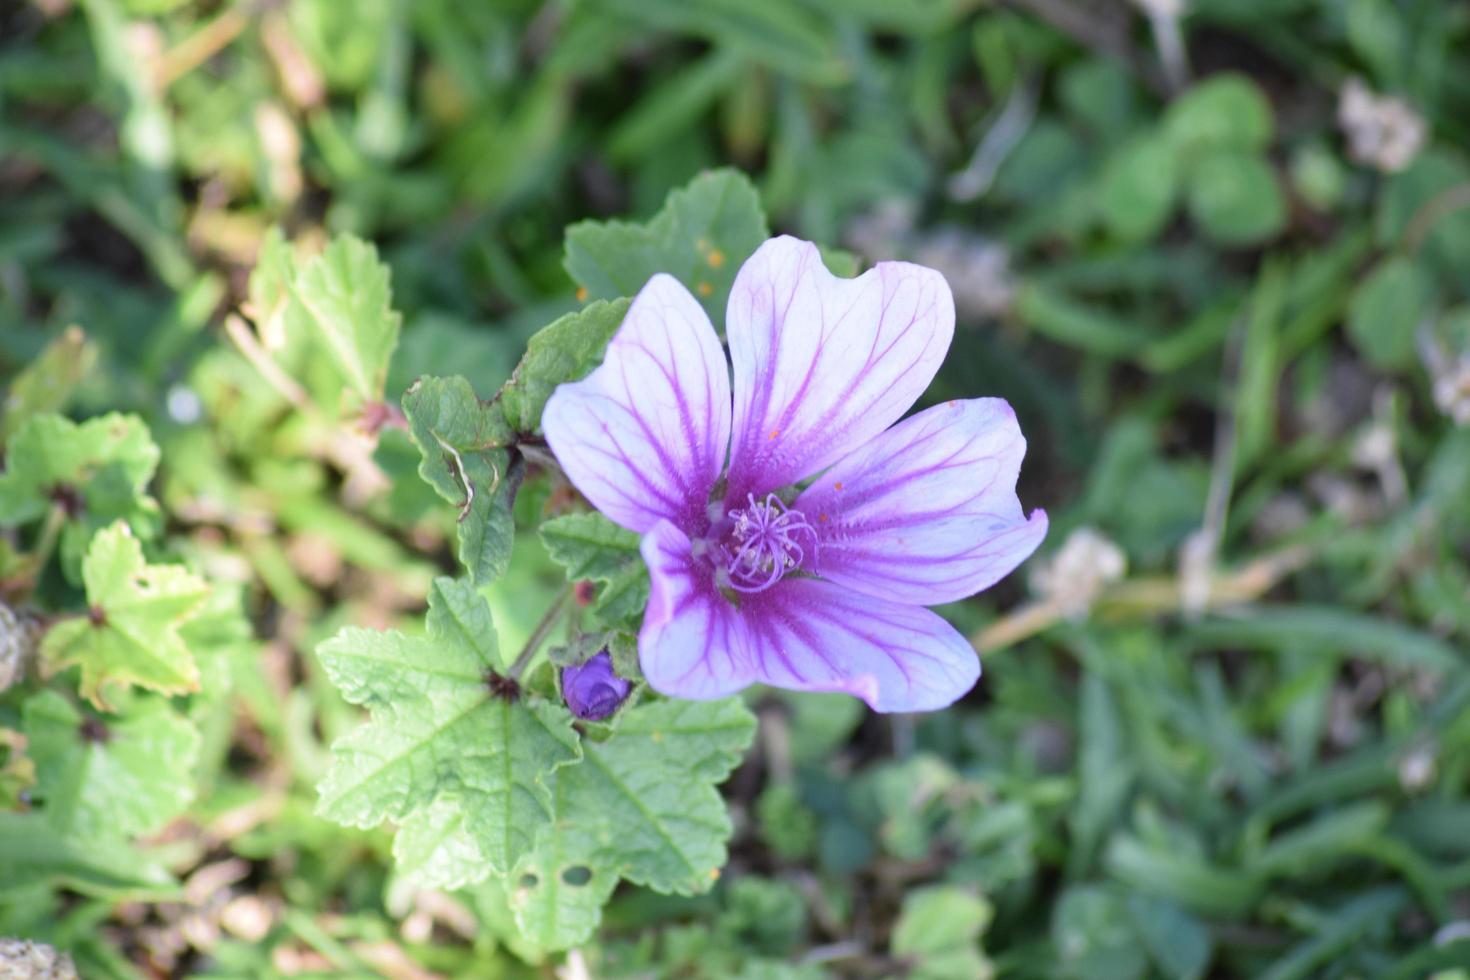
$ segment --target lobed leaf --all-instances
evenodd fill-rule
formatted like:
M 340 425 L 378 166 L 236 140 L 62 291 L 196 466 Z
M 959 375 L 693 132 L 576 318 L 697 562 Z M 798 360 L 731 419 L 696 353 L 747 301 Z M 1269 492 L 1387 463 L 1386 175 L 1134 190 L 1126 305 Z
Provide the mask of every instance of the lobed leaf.
M 458 538 L 460 559 L 476 583 L 487 582 L 501 576 L 508 567 L 515 529 L 511 506 L 519 477 L 507 447 L 515 436 L 494 404 L 480 402 L 466 378 L 419 378 L 404 395 L 402 405 L 413 438 L 422 454 L 418 473 L 439 495 L 459 508 Z
M 770 234 L 756 189 L 747 178 L 734 170 L 718 170 L 699 175 L 687 186 L 670 194 L 661 210 L 646 224 L 583 221 L 568 228 L 566 235 L 565 267 L 592 299 L 610 299 L 635 295 L 654 274 L 662 272 L 675 276 L 702 302 L 714 323 L 722 324 L 731 285 L 741 264 Z
M 110 720 L 90 719 L 58 693 L 47 689 L 26 700 L 23 711 L 24 729 L 37 771 L 37 794 L 44 803 L 45 817 L 60 831 L 74 838 L 93 839 L 134 835 L 153 831 L 181 811 L 193 797 L 193 770 L 200 748 L 199 732 L 161 700 L 139 700 L 124 716 Z
M 453 809 L 458 809 L 463 831 L 493 869 L 507 871 L 532 845 L 539 828 L 551 819 L 550 775 L 554 769 L 578 758 L 579 752 L 569 713 L 559 706 L 497 694 L 492 676 L 502 668 L 486 603 L 467 582 L 439 578 L 431 591 L 426 637 L 356 629 L 345 630 L 319 647 L 316 655 L 346 699 L 369 707 L 370 720 L 333 744 L 333 762 L 320 787 L 319 813 L 340 823 L 367 828 L 388 820 L 417 819 L 403 848 L 423 866 L 440 863 L 429 840 L 453 831 Z M 442 807 L 431 816 L 415 816 L 433 807 Z M 454 850 L 465 853 L 465 842 L 456 840 Z
M 619 623 L 631 620 L 642 612 L 647 600 L 649 585 L 648 573 L 639 553 L 639 535 L 618 526 L 596 511 L 556 517 L 541 524 L 540 534 L 549 556 L 566 570 L 569 581 L 588 580 L 603 584 L 592 610 L 607 622 Z
M 607 345 L 622 322 L 631 301 L 617 299 L 593 302 L 583 309 L 561 317 L 534 335 L 528 343 L 526 352 L 511 377 L 497 397 L 507 423 L 515 432 L 530 433 L 539 429 L 541 416 L 547 401 L 558 385 L 582 379 L 601 362 Z
M 725 860 L 731 825 L 717 786 L 737 764 L 755 731 L 755 719 L 738 699 L 711 702 L 668 701 L 642 705 L 623 712 L 615 735 L 604 743 L 584 743 L 584 760 L 556 772 L 554 794 L 555 818 L 544 827 L 534 850 L 516 866 L 511 901 L 519 925 L 526 937 L 546 949 L 564 949 L 586 939 L 596 927 L 602 905 L 620 878 L 666 893 L 698 894 L 711 888 Z
M 113 684 L 131 684 L 166 694 L 183 694 L 199 689 L 197 665 L 179 634 L 179 627 L 194 615 L 207 597 L 208 588 L 204 581 L 180 566 L 147 564 L 140 544 L 125 524 L 119 522 L 95 534 L 81 567 L 91 612 L 85 616 L 59 623 L 48 632 L 42 646 L 42 658 L 54 672 L 74 665 L 81 668 L 80 693 L 100 709 L 109 710 L 102 686 Z

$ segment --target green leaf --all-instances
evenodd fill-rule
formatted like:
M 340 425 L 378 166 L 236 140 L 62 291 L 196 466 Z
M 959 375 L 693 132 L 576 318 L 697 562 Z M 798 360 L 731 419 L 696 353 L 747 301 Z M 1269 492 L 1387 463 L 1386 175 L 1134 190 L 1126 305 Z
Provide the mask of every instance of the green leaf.
M 1339 657 L 1348 655 L 1392 666 L 1450 672 L 1461 669 L 1464 660 L 1452 645 L 1429 633 L 1421 632 L 1394 620 L 1371 616 L 1336 607 L 1297 604 L 1288 606 L 1254 605 L 1248 618 L 1209 618 L 1191 626 L 1187 634 L 1203 647 L 1239 647 L 1310 652 Z
M 911 966 L 904 976 L 929 980 L 982 980 L 994 975 L 994 968 L 981 949 L 979 939 L 993 918 L 993 908 L 987 901 L 961 888 L 953 886 L 933 886 L 911 892 L 906 896 L 891 939 L 891 954 Z
M 85 839 L 135 835 L 155 830 L 182 810 L 193 797 L 193 770 L 201 744 L 198 732 L 164 702 L 154 699 L 137 701 L 123 717 L 107 720 L 89 718 L 55 691 L 42 691 L 24 702 L 24 728 L 38 773 L 37 795 L 44 803 L 47 820 L 68 836 Z
M 567 229 L 565 267 L 592 299 L 608 299 L 635 295 L 656 272 L 672 274 L 700 299 L 716 325 L 722 324 L 730 288 L 740 266 L 770 234 L 756 189 L 747 178 L 734 170 L 719 170 L 700 175 L 687 186 L 670 194 L 662 209 L 646 224 L 583 221 Z
M 393 843 L 396 874 L 422 888 L 454 890 L 480 882 L 491 873 L 492 866 L 476 838 L 465 826 L 466 808 L 459 800 L 445 799 L 412 813 L 402 821 Z
M 831 30 L 800 6 L 779 0 L 703 0 L 699 3 L 688 3 L 683 0 L 607 0 L 608 8 L 650 30 L 679 32 L 701 37 L 718 46 L 727 47 L 784 74 L 792 75 L 805 81 L 830 84 L 842 80 L 850 71 L 840 58 Z
M 1094 306 L 1083 304 L 1038 279 L 1031 279 L 1021 282 L 1016 291 L 1015 312 L 1023 323 L 1056 342 L 1105 357 L 1119 357 L 1131 355 L 1143 349 L 1152 338 L 1134 324 L 1097 310 Z
M 23 524 L 43 516 L 54 505 L 68 518 L 62 533 L 62 557 L 74 571 L 95 530 L 116 520 L 126 520 L 140 534 L 151 535 L 159 514 L 156 503 L 144 493 L 156 469 L 160 454 L 145 424 L 135 416 L 112 413 L 79 424 L 56 414 L 33 415 L 11 440 L 6 452 L 7 469 L 0 477 L 0 524 Z
M 1130 141 L 1113 154 L 1105 166 L 1099 191 L 1099 204 L 1104 222 L 1113 235 L 1127 242 L 1145 241 L 1157 235 L 1173 212 L 1178 189 L 1178 172 L 1176 152 L 1173 145 L 1159 136 L 1151 134 Z
M 1052 925 L 1052 937 L 1060 962 L 1060 975 L 1068 977 L 1084 977 L 1090 980 L 1132 980 L 1147 974 L 1148 960 L 1135 931 L 1125 903 L 1113 890 L 1098 886 L 1079 886 L 1066 889 L 1055 909 Z
M 641 613 L 648 596 L 648 574 L 639 551 L 640 536 L 616 525 L 598 512 L 567 515 L 544 522 L 539 531 L 550 558 L 565 569 L 570 581 L 589 580 L 604 584 L 592 610 L 609 622 L 623 622 Z
M 62 410 L 84 378 L 90 374 L 96 362 L 98 351 L 79 327 L 69 328 L 47 346 L 37 358 L 13 380 L 0 412 L 0 444 L 4 444 L 33 416 Z
M 1272 108 L 1260 87 L 1247 76 L 1236 73 L 1218 73 L 1191 88 L 1171 104 L 1165 116 L 1165 126 L 1168 137 L 1180 151 L 1191 154 L 1212 149 L 1230 149 L 1244 151 L 1260 151 L 1270 143 L 1274 127 Z
M 420 474 L 439 494 L 459 508 L 458 535 L 460 559 L 476 583 L 485 583 L 503 575 L 508 566 L 515 531 L 511 506 L 522 472 L 506 447 L 514 437 L 495 405 L 479 401 L 468 381 L 461 377 L 437 378 L 430 377 L 417 380 L 404 395 L 402 405 L 412 435 L 421 452 Z
M 601 362 L 607 345 L 621 324 L 630 303 L 626 299 L 611 302 L 597 301 L 578 311 L 567 314 L 541 330 L 529 340 L 526 352 L 509 380 L 497 396 L 505 421 L 516 433 L 532 433 L 538 430 L 545 405 L 558 384 L 582 379 Z
M 524 936 L 543 949 L 565 949 L 588 938 L 597 925 L 602 905 L 620 877 L 663 893 L 698 894 L 711 888 L 725 860 L 731 825 L 717 787 L 735 766 L 754 734 L 755 719 L 739 700 L 711 702 L 668 701 L 642 705 L 623 712 L 616 733 L 604 743 L 585 742 L 583 762 L 557 770 L 554 780 L 555 819 L 545 826 L 534 850 L 519 863 L 510 882 L 512 907 Z
M 1416 364 L 1416 334 L 1428 312 L 1433 298 L 1434 284 L 1432 276 L 1408 256 L 1396 255 L 1383 260 L 1357 287 L 1350 298 L 1346 326 L 1353 343 L 1370 363 L 1385 370 L 1401 370 Z
M 1200 921 L 1171 902 L 1142 895 L 1128 895 L 1127 906 L 1135 928 L 1162 975 L 1177 980 L 1196 980 L 1204 975 L 1213 954 L 1213 945 L 1209 932 Z
M 382 401 L 389 360 L 398 340 L 401 318 L 391 307 L 390 272 L 379 259 L 375 247 L 348 234 L 334 239 L 323 252 L 298 269 L 290 288 L 297 305 L 287 314 L 293 324 L 300 323 L 310 330 L 344 377 L 349 387 L 364 403 Z
M 430 590 L 426 637 L 348 628 L 320 646 L 316 655 L 346 700 L 369 707 L 370 720 L 333 744 L 333 764 L 320 786 L 319 813 L 339 823 L 366 828 L 388 820 L 400 821 L 436 805 L 459 808 L 463 827 L 493 869 L 505 872 L 532 846 L 537 830 L 551 819 L 550 773 L 579 757 L 570 714 L 558 706 L 494 692 L 494 674 L 503 670 L 488 605 L 468 582 L 440 578 Z M 412 830 L 419 838 L 441 831 L 450 815 L 441 811 Z M 407 853 L 422 854 L 425 848 L 410 840 Z
M 117 523 L 95 535 L 81 567 L 91 613 L 57 624 L 46 634 L 41 654 L 52 670 L 81 666 L 80 693 L 100 709 L 109 709 L 101 688 L 107 684 L 131 684 L 166 694 L 183 694 L 199 689 L 198 669 L 178 630 L 195 613 L 209 594 L 205 582 L 181 566 L 146 564 L 140 544 L 125 524 Z
M 1241 246 L 1259 243 L 1278 234 L 1286 222 L 1286 204 L 1274 171 L 1265 159 L 1251 152 L 1226 149 L 1212 151 L 1195 163 L 1189 177 L 1188 206 L 1191 215 L 1205 233 L 1222 245 Z
M 163 868 L 127 846 L 111 841 L 92 841 L 64 837 L 39 813 L 14 814 L 0 812 L 0 867 L 5 871 L 0 877 L 0 896 L 43 884 L 62 885 L 90 895 L 166 899 L 176 896 L 177 889 L 172 879 Z

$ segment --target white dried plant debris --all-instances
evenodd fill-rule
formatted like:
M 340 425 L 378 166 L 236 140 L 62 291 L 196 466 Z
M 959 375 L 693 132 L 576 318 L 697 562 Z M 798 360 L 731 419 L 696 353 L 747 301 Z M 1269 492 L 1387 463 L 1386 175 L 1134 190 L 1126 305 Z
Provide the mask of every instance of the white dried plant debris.
M 1379 482 L 1385 501 L 1391 506 L 1398 506 L 1406 500 L 1408 495 L 1407 479 L 1401 464 L 1396 430 L 1394 426 L 1394 394 L 1391 389 L 1381 388 L 1374 395 L 1373 412 L 1370 422 L 1359 430 L 1352 444 L 1351 454 L 1355 465 L 1374 474 Z
M 1432 394 L 1436 407 L 1458 426 L 1470 426 L 1470 347 L 1457 353 L 1447 348 L 1426 331 L 1421 333 L 1419 346 L 1421 358 L 1430 377 Z
M 1009 250 L 998 241 L 948 225 L 924 230 L 915 227 L 915 212 L 911 202 L 892 200 L 880 204 L 852 221 L 845 237 L 847 245 L 870 262 L 903 259 L 936 269 L 944 275 L 952 290 L 959 319 L 973 321 L 1000 317 L 1010 309 L 1014 299 L 1015 285 Z
M 1340 93 L 1338 109 L 1338 122 L 1347 139 L 1350 156 L 1355 160 L 1385 173 L 1396 173 L 1408 167 L 1424 144 L 1428 134 L 1426 121 L 1408 103 L 1398 97 L 1374 94 L 1360 78 L 1352 77 L 1345 83 Z
M 48 945 L 21 939 L 0 939 L 0 980 L 77 980 L 78 974 L 70 956 Z
M 1418 745 L 1407 752 L 1398 760 L 1398 777 L 1401 788 L 1407 792 L 1414 793 L 1427 789 L 1433 782 L 1437 773 L 1437 758 L 1433 745 Z
M 1092 527 L 1082 527 L 1072 532 L 1052 559 L 1041 566 L 1032 576 L 1033 591 L 1043 600 L 1056 606 L 1065 617 L 1078 620 L 1085 618 L 1106 585 L 1121 580 L 1126 571 L 1126 555 L 1116 544 Z

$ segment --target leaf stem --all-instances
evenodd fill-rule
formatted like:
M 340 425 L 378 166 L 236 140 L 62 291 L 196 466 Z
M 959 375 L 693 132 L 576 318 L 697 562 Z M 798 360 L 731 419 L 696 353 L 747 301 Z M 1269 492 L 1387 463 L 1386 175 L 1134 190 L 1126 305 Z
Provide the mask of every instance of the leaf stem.
M 66 513 L 60 505 L 53 505 L 48 513 L 34 550 L 26 559 L 21 571 L 14 583 L 22 595 L 28 595 L 35 587 L 54 553 L 62 529 L 66 520 Z
M 559 621 L 571 594 L 571 586 L 566 586 L 559 592 L 534 630 L 510 668 L 507 675 L 511 680 L 518 680 L 526 668 L 534 658 L 541 645 L 548 637 Z

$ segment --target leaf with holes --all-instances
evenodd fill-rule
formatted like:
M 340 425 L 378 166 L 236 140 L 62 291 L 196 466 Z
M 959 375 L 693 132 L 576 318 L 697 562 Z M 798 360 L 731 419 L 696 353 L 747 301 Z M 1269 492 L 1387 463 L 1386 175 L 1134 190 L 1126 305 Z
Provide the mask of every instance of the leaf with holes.
M 557 386 L 563 383 L 580 380 L 601 363 L 607 345 L 621 323 L 630 304 L 627 300 L 618 300 L 593 302 L 583 309 L 561 317 L 535 334 L 528 343 L 526 351 L 512 375 L 497 397 L 507 424 L 517 432 L 530 433 L 537 431 L 547 401 Z
M 52 672 L 76 665 L 81 669 L 80 693 L 100 709 L 110 710 L 102 690 L 104 685 L 129 684 L 172 695 L 197 691 L 200 677 L 194 660 L 180 636 L 179 627 L 195 614 L 209 594 L 205 582 L 181 566 L 147 564 L 140 545 L 126 524 L 118 523 L 95 534 L 81 567 L 91 613 L 59 623 L 46 634 L 41 656 Z
M 459 508 L 459 557 L 476 583 L 488 582 L 502 575 L 508 566 L 515 531 L 511 507 L 521 472 L 507 449 L 514 435 L 495 406 L 480 401 L 467 380 L 456 377 L 420 377 L 405 394 L 401 403 L 412 435 L 421 452 L 419 475 L 445 499 Z
M 532 846 L 537 830 L 551 819 L 550 776 L 555 769 L 579 758 L 578 741 L 566 709 L 507 690 L 498 673 L 504 669 L 487 603 L 468 582 L 440 578 L 430 592 L 426 636 L 412 637 L 397 633 L 348 628 L 320 646 L 316 655 L 347 701 L 369 707 L 370 721 L 334 743 L 332 764 L 320 787 L 319 813 L 342 824 L 368 828 L 387 820 L 403 821 L 436 805 L 449 809 L 419 820 L 443 821 L 457 808 L 466 832 L 494 870 L 507 871 Z M 418 825 L 413 833 L 430 832 L 428 825 Z
M 193 768 L 201 745 L 198 731 L 160 699 L 138 700 L 124 716 L 112 720 L 89 717 L 55 691 L 42 691 L 24 702 L 24 729 L 37 771 L 37 796 L 50 823 L 64 834 L 81 840 L 127 836 L 153 831 L 182 810 L 193 796 Z
M 95 531 L 117 520 L 126 520 L 138 534 L 151 537 L 160 522 L 157 504 L 144 492 L 157 467 L 160 453 L 144 423 L 136 416 L 112 413 L 78 424 L 62 416 L 50 413 L 34 415 L 23 425 L 5 449 L 7 469 L 0 477 L 0 525 L 24 524 L 44 516 L 54 505 L 66 519 L 61 538 L 61 554 L 69 575 L 74 574 Z
M 541 524 L 540 535 L 550 558 L 565 569 L 569 580 L 588 580 L 603 584 L 592 611 L 607 623 L 621 623 L 632 619 L 641 613 L 648 599 L 649 577 L 639 551 L 640 536 L 614 524 L 598 512 L 564 515 Z
M 755 730 L 755 719 L 738 699 L 711 702 L 668 701 L 643 705 L 624 712 L 616 733 L 605 743 L 584 742 L 584 761 L 557 771 L 554 783 L 555 819 L 544 827 L 535 849 L 515 868 L 510 899 L 520 927 L 528 939 L 545 949 L 565 949 L 588 938 L 600 920 L 601 907 L 620 877 L 663 893 L 698 894 L 711 888 L 725 860 L 730 821 L 716 787 L 738 763 Z
M 567 229 L 565 267 L 593 300 L 635 295 L 656 272 L 672 274 L 700 299 L 714 323 L 721 324 L 737 269 L 770 234 L 757 190 L 745 176 L 731 169 L 703 173 L 684 187 L 670 194 L 661 210 L 646 224 L 583 221 Z

